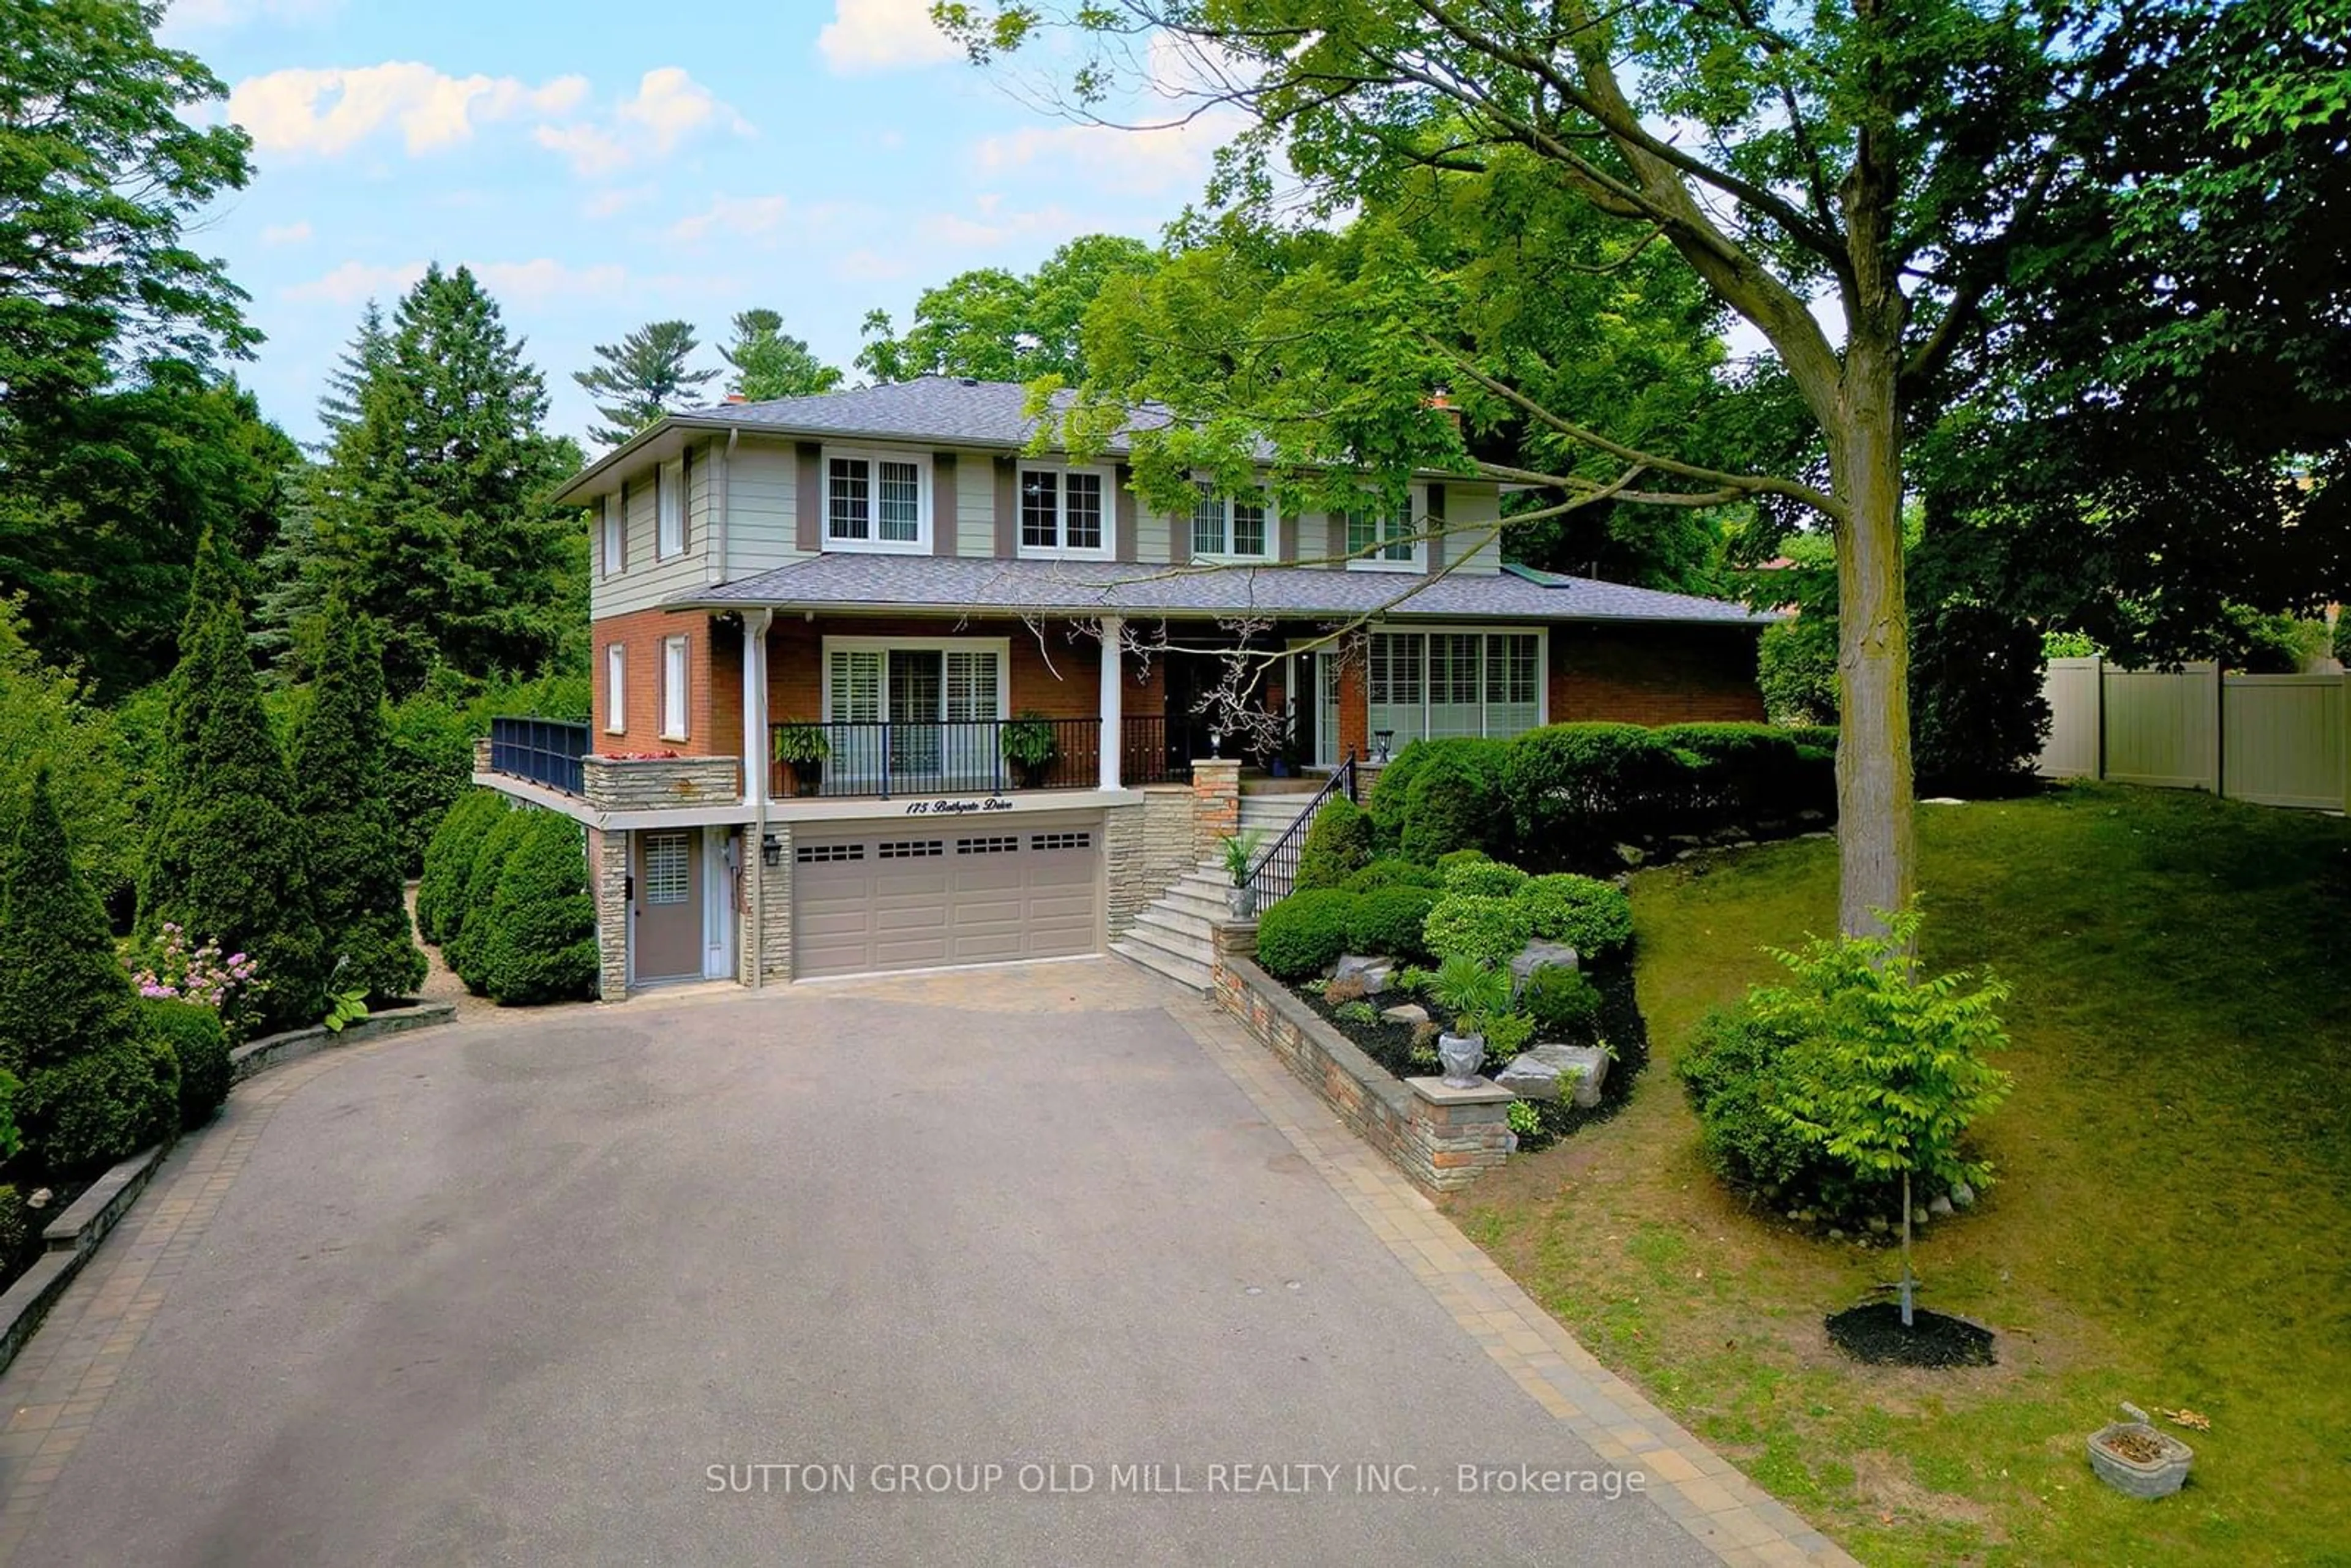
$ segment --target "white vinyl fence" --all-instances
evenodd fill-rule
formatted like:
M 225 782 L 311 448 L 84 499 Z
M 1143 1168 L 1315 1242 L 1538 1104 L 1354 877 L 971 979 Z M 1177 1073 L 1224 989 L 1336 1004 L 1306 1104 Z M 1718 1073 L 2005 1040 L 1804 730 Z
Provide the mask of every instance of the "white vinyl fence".
M 2226 674 L 2211 663 L 2191 663 L 2177 672 L 2134 671 L 2107 666 L 2101 658 L 2051 659 L 2043 685 L 2054 719 L 2036 768 L 2045 777 L 2089 777 L 2156 787 L 2197 789 L 2267 806 L 2351 811 L 2351 675 L 2252 675 Z

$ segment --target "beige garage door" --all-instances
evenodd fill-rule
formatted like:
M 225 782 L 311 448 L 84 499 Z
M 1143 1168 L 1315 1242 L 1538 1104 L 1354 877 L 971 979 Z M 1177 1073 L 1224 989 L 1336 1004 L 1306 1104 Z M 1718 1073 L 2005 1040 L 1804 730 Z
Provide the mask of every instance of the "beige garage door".
M 795 834 L 792 885 L 794 969 L 799 977 L 1087 954 L 1101 948 L 1101 835 L 1099 817 L 1037 822 L 973 821 L 933 825 L 892 821 L 884 831 L 848 835 Z

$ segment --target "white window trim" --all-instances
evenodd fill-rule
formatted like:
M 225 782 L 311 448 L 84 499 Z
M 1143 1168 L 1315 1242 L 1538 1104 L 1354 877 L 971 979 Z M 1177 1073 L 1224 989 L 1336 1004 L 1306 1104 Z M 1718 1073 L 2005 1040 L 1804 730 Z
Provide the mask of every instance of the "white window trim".
M 1414 535 L 1411 558 L 1406 560 L 1387 559 L 1377 557 L 1357 557 L 1352 553 L 1352 540 L 1348 540 L 1351 552 L 1345 561 L 1346 570 L 1426 574 L 1427 568 L 1429 519 L 1426 486 L 1414 485 L 1408 488 L 1408 524 Z M 1341 520 L 1343 529 L 1347 527 L 1347 514 L 1342 513 Z
M 655 471 L 655 506 L 654 559 L 668 560 L 686 553 L 687 543 L 683 458 L 659 465 Z
M 626 733 L 626 648 L 623 643 L 611 643 L 605 648 L 606 705 L 603 727 L 608 734 L 619 735 Z
M 1009 638 L 991 637 L 901 638 L 892 637 L 828 636 L 821 638 L 820 654 L 821 673 L 819 723 L 831 723 L 831 653 L 836 651 L 855 652 L 925 651 L 992 653 L 997 662 L 997 721 L 1010 718 Z M 881 709 L 886 716 L 888 704 L 886 691 L 881 696 Z M 887 681 L 887 664 L 884 660 L 883 680 Z
M 820 449 L 819 536 L 824 551 L 917 554 L 932 554 L 935 529 L 932 461 L 927 451 L 826 445 Z M 835 459 L 856 459 L 877 465 L 883 461 L 914 465 L 917 471 L 917 538 L 912 541 L 837 538 L 831 533 L 831 464 Z M 872 527 L 878 537 L 878 474 L 873 480 Z
M 1182 515 L 1181 521 L 1191 547 L 1189 559 L 1221 564 L 1270 564 L 1279 562 L 1280 517 L 1278 503 L 1270 487 L 1259 487 L 1265 514 L 1265 551 L 1260 554 L 1238 554 L 1228 549 L 1206 553 L 1196 549 L 1196 507 Z M 1216 501 L 1223 509 L 1222 538 L 1228 548 L 1234 537 L 1233 507 L 1237 497 L 1217 495 L 1206 497 Z
M 1547 626 L 1508 623 L 1384 623 L 1372 628 L 1372 634 L 1410 634 L 1423 636 L 1420 685 L 1423 735 L 1426 733 L 1430 703 L 1426 637 L 1437 635 L 1533 635 L 1536 640 L 1536 728 L 1549 724 L 1550 659 Z M 1371 701 L 1368 665 L 1364 685 L 1367 745 L 1369 740 Z M 1492 703 L 1480 697 L 1481 729 Z
M 624 492 L 615 491 L 601 497 L 599 542 L 601 576 L 610 579 L 625 570 L 626 559 L 625 532 L 626 525 Z
M 1092 475 L 1101 480 L 1103 507 L 1102 524 L 1102 544 L 1096 548 L 1074 548 L 1061 542 L 1050 547 L 1032 546 L 1026 541 L 1022 517 L 1015 517 L 1017 555 L 1025 559 L 1112 559 L 1115 556 L 1119 489 L 1115 471 L 1102 466 L 1022 463 L 1016 470 L 1016 507 L 1021 483 L 1030 473 L 1050 473 L 1064 480 L 1071 474 Z M 1068 538 L 1066 482 L 1057 485 L 1056 535 L 1058 541 Z
M 691 638 L 685 633 L 665 636 L 661 643 L 662 666 L 661 684 L 661 739 L 680 742 L 690 739 Z

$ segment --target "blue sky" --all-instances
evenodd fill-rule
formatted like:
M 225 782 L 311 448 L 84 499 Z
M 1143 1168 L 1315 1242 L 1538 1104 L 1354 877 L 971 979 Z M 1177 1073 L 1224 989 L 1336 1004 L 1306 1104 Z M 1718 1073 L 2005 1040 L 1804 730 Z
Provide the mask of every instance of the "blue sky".
M 568 372 L 587 365 L 591 347 L 649 319 L 680 316 L 697 326 L 707 364 L 736 310 L 769 305 L 826 360 L 848 367 L 865 311 L 879 305 L 904 324 L 921 288 L 977 266 L 1028 269 L 1071 235 L 1109 231 L 1151 237 L 1200 190 L 1220 126 L 1139 133 L 1074 124 L 1031 107 L 1012 79 L 975 70 L 928 26 L 925 0 L 771 0 L 767 5 L 661 8 L 609 0 L 176 0 L 162 36 L 204 58 L 232 89 L 225 113 L 255 135 L 256 178 L 208 212 L 193 242 L 226 260 L 268 340 L 240 373 L 290 434 L 312 437 L 319 385 L 372 296 L 389 305 L 430 259 L 475 267 L 548 380 L 556 428 L 581 434 L 591 411 Z

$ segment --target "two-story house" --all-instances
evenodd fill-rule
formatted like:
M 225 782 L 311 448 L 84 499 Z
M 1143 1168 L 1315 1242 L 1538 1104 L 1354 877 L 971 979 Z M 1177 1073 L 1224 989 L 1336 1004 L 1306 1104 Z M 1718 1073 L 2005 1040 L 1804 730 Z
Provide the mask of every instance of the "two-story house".
M 1130 487 L 1121 441 L 1092 463 L 1032 456 L 1021 385 L 932 378 L 807 398 L 723 405 L 667 418 L 582 470 L 558 497 L 591 513 L 595 713 L 588 727 L 502 721 L 476 771 L 479 781 L 574 816 L 589 826 L 607 998 L 666 980 L 732 977 L 745 983 L 1099 952 L 1238 820 L 1238 727 L 1217 703 L 1237 637 L 1256 653 L 1248 698 L 1281 715 L 1287 760 L 1311 774 L 1357 758 L 1370 766 L 1419 737 L 1508 736 L 1555 720 L 1760 719 L 1754 654 L 1762 621 L 1739 605 L 1534 571 L 1501 561 L 1498 483 L 1433 475 L 1413 486 L 1408 512 L 1288 515 L 1270 492 L 1202 496 L 1180 516 L 1152 511 Z

